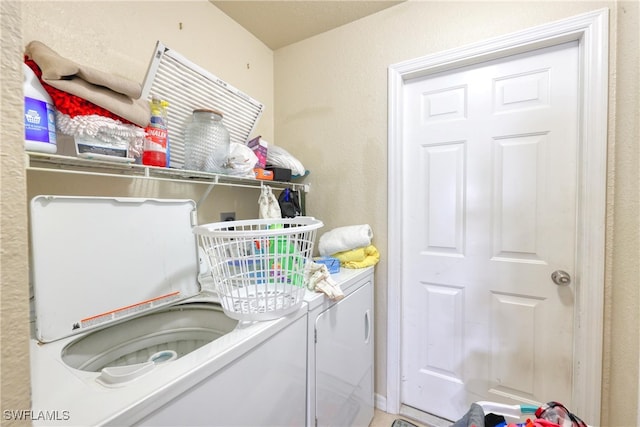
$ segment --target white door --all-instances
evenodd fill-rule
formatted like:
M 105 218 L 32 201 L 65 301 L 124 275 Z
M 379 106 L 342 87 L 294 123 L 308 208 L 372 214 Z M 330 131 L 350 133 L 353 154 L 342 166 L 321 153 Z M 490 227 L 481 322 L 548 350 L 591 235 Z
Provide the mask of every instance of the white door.
M 401 400 L 405 404 L 453 421 L 461 417 L 475 400 L 539 404 L 556 399 L 571 408 L 574 318 L 576 239 L 576 185 L 578 148 L 578 42 L 564 44 L 409 81 L 404 88 L 403 159 L 403 189 L 405 203 L 402 210 L 402 335 Z M 556 270 L 571 275 L 571 284 L 555 284 L 551 277 Z

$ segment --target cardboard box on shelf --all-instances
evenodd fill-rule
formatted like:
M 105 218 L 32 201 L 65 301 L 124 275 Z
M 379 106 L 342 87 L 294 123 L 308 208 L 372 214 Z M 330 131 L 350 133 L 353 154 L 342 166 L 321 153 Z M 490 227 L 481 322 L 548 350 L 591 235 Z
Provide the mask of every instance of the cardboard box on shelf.
M 265 170 L 261 168 L 254 168 L 254 171 L 256 179 L 265 180 L 273 180 L 273 172 Z
M 258 160 L 256 164 L 256 168 L 264 169 L 266 167 L 268 148 L 268 142 L 262 139 L 261 136 L 259 136 L 247 142 L 247 146 L 251 148 L 257 156 Z

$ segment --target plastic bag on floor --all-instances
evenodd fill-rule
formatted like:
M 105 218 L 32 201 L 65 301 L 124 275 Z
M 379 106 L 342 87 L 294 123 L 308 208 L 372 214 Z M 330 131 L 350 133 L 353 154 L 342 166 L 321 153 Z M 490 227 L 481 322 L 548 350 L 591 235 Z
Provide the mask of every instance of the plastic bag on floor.
M 560 403 L 552 401 L 542 406 L 536 410 L 535 415 L 538 419 L 542 419 L 550 421 L 562 427 L 587 427 L 587 424 L 574 414 L 570 412 L 567 408 Z

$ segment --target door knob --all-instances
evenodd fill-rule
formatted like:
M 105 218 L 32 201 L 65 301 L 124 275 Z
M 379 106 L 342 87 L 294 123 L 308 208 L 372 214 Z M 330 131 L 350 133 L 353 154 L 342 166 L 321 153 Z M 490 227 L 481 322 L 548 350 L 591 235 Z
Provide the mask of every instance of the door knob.
M 553 281 L 555 284 L 560 286 L 569 285 L 571 282 L 571 276 L 565 271 L 561 270 L 557 270 L 552 273 L 551 277 Z

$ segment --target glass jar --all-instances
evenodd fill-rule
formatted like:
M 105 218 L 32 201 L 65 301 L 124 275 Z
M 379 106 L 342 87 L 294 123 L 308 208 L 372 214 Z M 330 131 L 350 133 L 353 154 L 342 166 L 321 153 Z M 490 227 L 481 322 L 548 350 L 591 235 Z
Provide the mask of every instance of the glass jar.
M 185 152 L 184 169 L 217 173 L 224 173 L 229 161 L 230 149 L 230 135 L 228 131 L 222 123 L 222 113 L 216 110 L 208 109 L 195 109 L 193 113 L 191 121 L 185 130 Z

